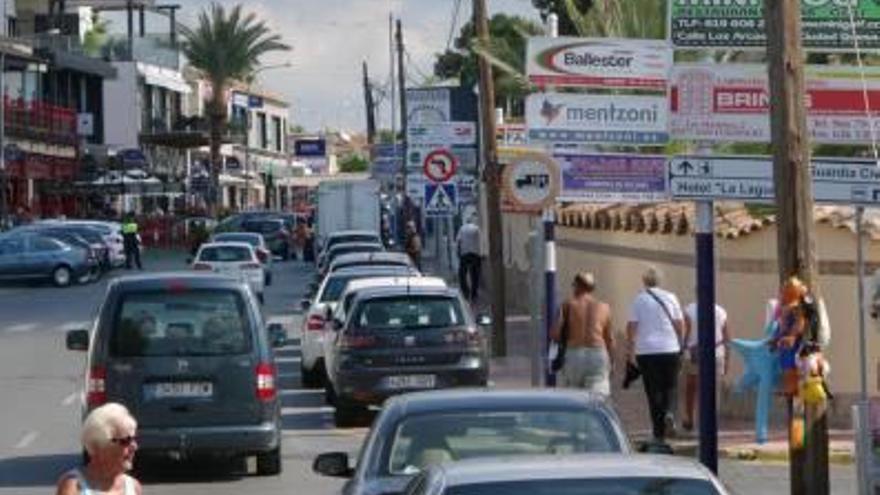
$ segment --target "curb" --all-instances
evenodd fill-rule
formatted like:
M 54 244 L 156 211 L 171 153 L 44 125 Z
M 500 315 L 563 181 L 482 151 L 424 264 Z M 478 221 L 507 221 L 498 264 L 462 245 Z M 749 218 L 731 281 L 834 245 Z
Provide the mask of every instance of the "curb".
M 719 447 L 718 455 L 719 459 L 759 462 L 787 463 L 789 459 L 789 453 L 787 449 L 782 450 L 776 449 L 763 449 L 759 447 L 739 446 Z M 678 442 L 672 441 L 671 445 L 673 449 L 674 455 L 686 457 L 697 457 L 699 452 L 699 445 L 695 442 Z M 850 450 L 829 450 L 829 463 L 836 465 L 852 465 L 855 461 L 855 453 Z

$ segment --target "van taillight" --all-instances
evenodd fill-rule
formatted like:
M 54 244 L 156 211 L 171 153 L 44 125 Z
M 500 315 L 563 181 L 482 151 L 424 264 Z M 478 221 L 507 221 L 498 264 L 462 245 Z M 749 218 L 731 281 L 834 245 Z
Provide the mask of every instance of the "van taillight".
M 204 263 L 196 263 L 193 265 L 193 269 L 197 271 L 208 271 L 212 270 L 212 268 L 210 264 Z
M 87 402 L 88 406 L 98 406 L 103 404 L 107 401 L 106 384 L 106 369 L 103 367 L 92 367 L 89 371 L 87 379 Z
M 260 363 L 256 368 L 257 398 L 262 401 L 268 401 L 274 399 L 276 396 L 276 378 L 274 366 L 268 363 Z
M 314 314 L 310 315 L 307 321 L 306 329 L 310 331 L 318 331 L 323 330 L 325 322 L 323 316 Z

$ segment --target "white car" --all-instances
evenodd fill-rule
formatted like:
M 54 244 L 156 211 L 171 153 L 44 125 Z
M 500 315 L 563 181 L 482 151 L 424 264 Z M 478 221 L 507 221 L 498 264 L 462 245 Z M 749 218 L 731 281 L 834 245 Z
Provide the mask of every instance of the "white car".
M 263 267 L 254 249 L 250 244 L 238 242 L 218 242 L 203 244 L 200 248 L 192 262 L 192 268 L 197 271 L 209 271 L 241 280 L 247 283 L 262 304 L 264 298 L 265 276 Z
M 227 232 L 213 235 L 210 241 L 211 243 L 228 242 L 241 242 L 249 244 L 254 247 L 257 255 L 264 268 L 265 282 L 265 286 L 271 286 L 272 282 L 273 255 L 267 246 L 262 235 L 256 233 L 242 232 Z
M 381 277 L 404 276 L 420 277 L 420 273 L 414 268 L 403 266 L 359 266 L 342 269 L 325 277 L 312 298 L 301 300 L 301 307 L 305 311 L 301 331 L 301 374 L 303 386 L 310 388 L 318 388 L 322 386 L 325 373 L 323 368 L 324 362 L 324 352 L 323 341 L 325 333 L 325 320 L 333 311 L 339 298 L 349 282 L 361 279 Z

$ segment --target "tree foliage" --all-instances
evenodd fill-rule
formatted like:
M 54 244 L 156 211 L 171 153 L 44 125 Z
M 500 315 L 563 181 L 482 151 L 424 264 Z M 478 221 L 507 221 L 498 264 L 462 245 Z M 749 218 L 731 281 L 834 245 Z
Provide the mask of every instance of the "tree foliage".
M 347 173 L 366 172 L 369 167 L 369 161 L 365 158 L 357 154 L 353 154 L 346 157 L 341 160 L 339 167 L 340 172 Z
M 578 0 L 557 0 L 565 6 L 566 16 L 573 24 L 578 35 L 586 37 L 605 37 L 628 38 L 663 39 L 666 33 L 666 0 L 591 0 L 589 10 L 583 9 Z
M 532 0 L 532 4 L 539 12 L 542 20 L 546 23 L 549 14 L 553 13 L 557 14 L 559 21 L 559 36 L 577 36 L 579 32 L 567 9 L 565 0 Z M 576 0 L 574 4 L 578 11 L 584 13 L 590 9 L 594 0 Z

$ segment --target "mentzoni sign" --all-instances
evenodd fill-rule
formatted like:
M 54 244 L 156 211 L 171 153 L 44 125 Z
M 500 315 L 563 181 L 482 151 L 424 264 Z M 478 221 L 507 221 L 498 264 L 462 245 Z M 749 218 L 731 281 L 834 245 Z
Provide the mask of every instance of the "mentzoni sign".
M 712 47 L 717 48 L 764 48 L 767 41 L 763 12 L 764 0 L 670 0 L 669 5 L 669 31 L 673 45 L 684 48 Z M 855 21 L 855 29 L 861 49 L 880 49 L 880 3 L 875 0 L 801 0 L 803 44 L 806 49 L 827 50 L 852 50 L 854 46 L 850 11 Z

